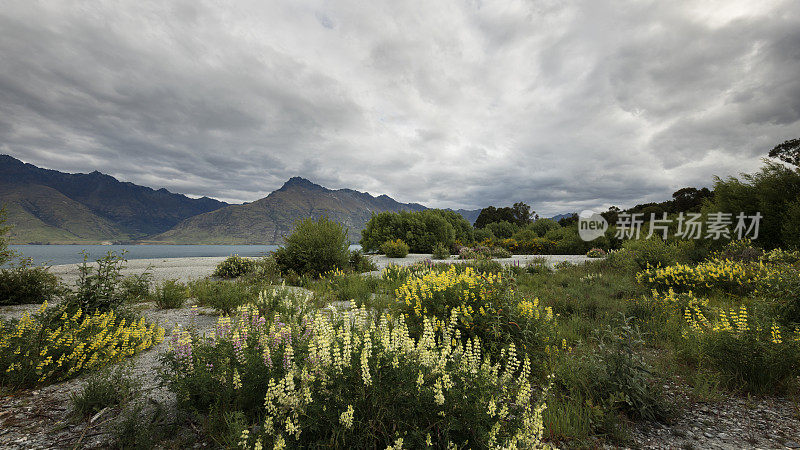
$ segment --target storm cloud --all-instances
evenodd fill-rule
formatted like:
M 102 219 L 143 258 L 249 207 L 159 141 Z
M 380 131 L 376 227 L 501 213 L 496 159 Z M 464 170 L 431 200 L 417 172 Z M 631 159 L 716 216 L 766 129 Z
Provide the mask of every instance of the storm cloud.
M 134 183 L 233 202 L 252 201 L 281 186 L 290 176 L 302 176 L 330 188 L 351 188 L 435 207 L 472 208 L 524 201 L 543 214 L 662 200 L 683 186 L 709 186 L 714 175 L 725 176 L 755 170 L 775 143 L 800 136 L 800 8 L 797 1 L 456 1 L 414 2 L 308 1 L 38 2 L 25 0 L 6 3 L 0 13 L 0 152 L 43 167 L 72 172 L 100 171 Z

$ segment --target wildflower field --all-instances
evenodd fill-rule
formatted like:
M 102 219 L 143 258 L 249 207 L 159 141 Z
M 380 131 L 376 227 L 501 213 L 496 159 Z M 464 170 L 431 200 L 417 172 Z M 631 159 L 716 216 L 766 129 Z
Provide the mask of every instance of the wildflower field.
M 581 265 L 559 264 L 555 270 L 540 261 L 504 266 L 488 258 L 446 263 L 421 262 L 410 266 L 389 266 L 376 275 L 364 275 L 347 267 L 330 269 L 317 277 L 284 275 L 270 261 L 238 262 L 242 275 L 203 279 L 183 288 L 195 302 L 217 312 L 216 326 L 211 331 L 176 327 L 170 333 L 130 312 L 131 300 L 102 300 L 117 306 L 88 311 L 68 301 L 0 324 L 0 380 L 4 389 L 26 389 L 93 373 L 167 340 L 158 376 L 175 396 L 178 421 L 166 425 L 139 411 L 123 417 L 127 432 L 114 435 L 120 447 L 152 435 L 161 437 L 146 444 L 178 449 L 199 439 L 217 448 L 573 448 L 634 444 L 634 431 L 647 424 L 669 424 L 686 408 L 665 385 L 700 401 L 752 395 L 787 399 L 800 393 L 800 253 L 776 250 L 743 259 L 740 243 L 692 262 L 676 244 L 654 242 L 627 246 Z M 130 409 L 112 393 L 129 392 L 131 383 L 108 375 L 88 384 L 111 398 L 93 403 L 87 392 L 74 404 L 82 410 L 101 411 L 104 405 Z M 195 435 L 189 441 L 176 431 L 188 426 Z

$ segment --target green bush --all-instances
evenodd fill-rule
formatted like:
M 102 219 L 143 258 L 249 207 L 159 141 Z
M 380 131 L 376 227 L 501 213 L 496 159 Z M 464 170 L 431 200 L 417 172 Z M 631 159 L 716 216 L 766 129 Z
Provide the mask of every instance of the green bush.
M 33 266 L 31 260 L 24 258 L 7 268 L 0 269 L 0 305 L 32 304 L 52 301 L 64 292 L 57 277 L 48 271 L 48 267 L 38 266 Z
M 709 367 L 718 373 L 723 385 L 729 388 L 759 394 L 781 392 L 785 391 L 800 373 L 800 339 L 800 333 L 787 328 L 782 328 L 775 324 L 761 323 L 743 307 L 739 310 L 733 309 L 727 316 L 727 323 L 714 330 L 699 324 L 695 326 L 689 325 L 689 329 L 684 335 L 683 345 L 679 347 L 682 356 L 700 367 Z M 699 317 L 695 311 L 692 318 Z
M 344 270 L 348 267 L 350 258 L 349 245 L 346 229 L 340 224 L 325 217 L 316 220 L 309 218 L 296 221 L 292 234 L 286 238 L 286 245 L 274 252 L 275 259 L 282 273 L 293 271 L 298 274 L 303 275 L 318 276 L 326 272 L 337 269 Z
M 654 237 L 650 239 L 627 240 L 622 244 L 623 249 L 627 250 L 628 254 L 642 270 L 650 267 L 665 267 L 684 262 L 685 258 L 679 245 L 673 243 L 669 243 L 659 238 Z
M 192 282 L 189 287 L 191 295 L 196 299 L 198 305 L 210 307 L 226 315 L 231 315 L 240 306 L 253 300 L 255 296 L 250 288 L 244 283 L 233 281 L 217 281 L 205 279 Z
M 85 384 L 77 391 L 70 394 L 70 399 L 73 409 L 73 414 L 85 418 L 90 417 L 108 407 L 114 407 L 124 405 L 140 395 L 142 383 L 133 377 L 130 369 L 120 364 L 116 369 L 112 370 L 107 368 L 95 373 L 88 377 Z
M 129 302 L 141 301 L 146 300 L 150 297 L 152 281 L 153 277 L 151 272 L 146 271 L 137 275 L 131 275 L 123 277 L 119 285 L 120 294 L 124 301 Z
M 493 222 L 486 225 L 484 229 L 488 229 L 496 238 L 501 239 L 511 238 L 519 229 L 517 225 L 506 221 L 501 221 L 499 222 Z
M 555 435 L 585 435 L 604 433 L 618 436 L 619 420 L 620 413 L 633 420 L 664 421 L 669 417 L 669 410 L 662 392 L 653 374 L 640 355 L 643 344 L 639 330 L 626 318 L 620 328 L 608 328 L 595 335 L 596 348 L 583 354 L 565 354 L 560 356 L 560 362 L 556 365 L 555 384 L 552 393 L 555 401 L 548 401 L 552 405 L 544 414 L 545 425 Z
M 474 234 L 474 239 L 476 243 L 482 243 L 485 241 L 490 241 L 496 238 L 488 228 L 478 228 L 480 229 L 475 229 Z
M 271 254 L 257 259 L 253 261 L 253 270 L 245 276 L 248 281 L 254 281 L 260 283 L 276 284 L 280 282 L 282 274 L 275 259 Z
M 364 255 L 362 251 L 357 249 L 351 251 L 350 256 L 350 267 L 354 272 L 359 273 L 370 272 L 378 270 L 377 266 L 368 256 Z
M 87 312 L 92 312 L 96 310 L 107 311 L 114 309 L 121 305 L 124 299 L 119 290 L 119 284 L 122 277 L 120 272 L 126 261 L 124 257 L 124 251 L 119 255 L 112 251 L 96 261 L 96 265 L 88 263 L 88 253 L 83 250 L 83 261 L 79 268 L 79 277 L 76 283 L 76 288 L 74 293 L 68 297 L 68 303 L 72 305 L 72 309 L 79 308 Z
M 404 241 L 413 253 L 431 253 L 436 243 L 442 243 L 450 249 L 457 242 L 464 244 L 470 243 L 474 240 L 472 226 L 460 215 L 452 211 L 438 210 L 426 210 L 416 212 L 402 211 L 398 213 L 384 212 L 373 215 L 362 232 L 360 243 L 364 251 L 369 252 L 379 250 L 380 246 L 386 241 L 399 239 Z
M 167 280 L 156 286 L 153 295 L 153 299 L 157 306 L 162 309 L 174 309 L 181 308 L 187 299 L 187 289 L 185 285 L 173 279 L 174 280 Z
M 409 250 L 409 246 L 399 239 L 392 241 L 387 241 L 382 244 L 380 249 L 387 257 L 392 258 L 403 258 L 408 255 Z
M 438 243 L 433 249 L 432 258 L 439 260 L 449 259 L 450 255 L 449 248 L 442 243 Z
M 220 278 L 224 278 L 228 279 L 232 278 L 236 278 L 253 273 L 256 267 L 256 263 L 253 260 L 235 255 L 231 255 L 223 261 L 218 264 L 212 275 Z
M 535 221 L 527 227 L 529 229 L 536 233 L 536 235 L 540 237 L 544 237 L 549 231 L 557 229 L 562 227 L 557 222 L 551 219 L 546 219 L 542 218 Z

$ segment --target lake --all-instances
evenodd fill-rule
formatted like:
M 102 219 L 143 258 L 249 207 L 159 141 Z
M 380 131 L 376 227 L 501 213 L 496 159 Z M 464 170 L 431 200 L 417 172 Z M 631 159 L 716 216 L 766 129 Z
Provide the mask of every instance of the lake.
M 9 245 L 10 248 L 26 257 L 32 257 L 35 264 L 44 264 L 53 265 L 79 263 L 83 261 L 83 256 L 79 253 L 83 250 L 88 252 L 90 262 L 105 256 L 109 251 L 117 252 L 126 251 L 125 258 L 129 260 L 136 259 L 159 259 L 168 258 L 228 256 L 234 254 L 246 257 L 256 257 L 265 255 L 277 249 L 279 245 Z M 360 248 L 360 245 L 350 245 L 351 250 Z

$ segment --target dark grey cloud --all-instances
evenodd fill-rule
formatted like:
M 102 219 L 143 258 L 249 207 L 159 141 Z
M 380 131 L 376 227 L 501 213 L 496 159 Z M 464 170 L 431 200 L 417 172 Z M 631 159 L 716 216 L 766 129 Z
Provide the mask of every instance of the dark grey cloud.
M 434 2 L 240 2 L 225 5 L 205 1 L 85 3 L 13 1 L 0 12 L 0 151 L 41 166 L 70 171 L 100 170 L 126 181 L 237 202 L 255 200 L 278 188 L 288 177 L 300 175 L 331 188 L 347 187 L 439 207 L 470 208 L 526 201 L 543 214 L 660 200 L 686 185 L 710 185 L 712 178 L 755 169 L 771 146 L 800 134 L 800 5 L 793 0 L 664 2 L 456 1 Z

